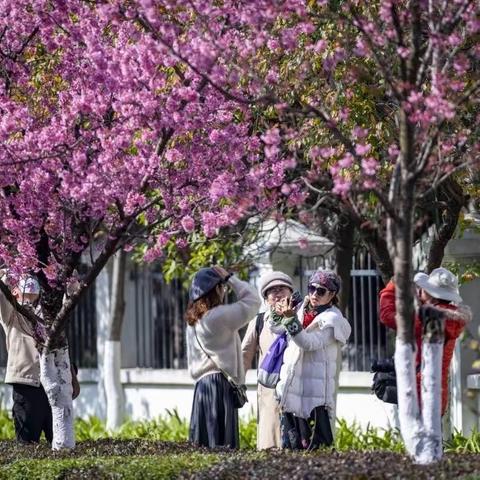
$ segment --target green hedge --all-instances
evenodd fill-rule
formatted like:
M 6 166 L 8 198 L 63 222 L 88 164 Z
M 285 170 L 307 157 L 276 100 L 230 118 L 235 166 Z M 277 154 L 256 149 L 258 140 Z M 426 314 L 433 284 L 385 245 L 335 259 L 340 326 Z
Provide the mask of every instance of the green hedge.
M 19 460 L 9 464 L 0 466 L 0 480 L 30 480 L 34 479 L 43 480 L 66 478 L 118 478 L 135 480 L 140 479 L 167 479 L 176 478 L 181 473 L 194 472 L 205 469 L 219 461 L 219 455 L 192 452 L 187 454 L 166 454 L 158 456 L 88 457 L 65 459 L 49 459 Z

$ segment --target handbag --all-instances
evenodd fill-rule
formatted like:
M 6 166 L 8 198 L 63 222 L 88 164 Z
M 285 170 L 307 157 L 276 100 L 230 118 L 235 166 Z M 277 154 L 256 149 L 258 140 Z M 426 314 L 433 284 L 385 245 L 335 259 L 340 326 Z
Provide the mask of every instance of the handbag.
M 384 359 L 386 360 L 374 361 L 372 364 L 371 371 L 375 372 L 373 378 L 372 390 L 379 399 L 386 403 L 396 404 L 398 403 L 397 396 L 397 391 L 396 374 L 394 364 L 391 359 Z
M 287 337 L 285 332 L 284 334 L 278 335 L 266 353 L 258 369 L 258 382 L 266 388 L 275 388 L 280 378 L 280 371 L 283 361 L 284 352 L 287 346 Z
M 195 327 L 194 326 L 194 331 L 197 342 L 201 349 L 205 354 L 212 362 L 219 371 L 221 372 L 228 382 L 230 384 L 234 408 L 238 409 L 243 407 L 248 400 L 247 393 L 247 388 L 245 384 L 240 384 L 236 383 L 230 375 L 226 371 L 219 367 L 216 363 L 203 347 L 198 338 Z

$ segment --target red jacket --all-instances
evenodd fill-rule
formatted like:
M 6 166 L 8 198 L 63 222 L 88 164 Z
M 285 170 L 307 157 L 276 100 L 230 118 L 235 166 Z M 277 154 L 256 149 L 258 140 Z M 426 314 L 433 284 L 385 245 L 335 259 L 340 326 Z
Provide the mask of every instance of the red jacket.
M 461 312 L 457 306 L 444 302 L 435 305 L 436 308 L 453 312 L 445 319 L 445 337 L 442 364 L 442 416 L 445 412 L 448 401 L 448 378 L 449 368 L 453 355 L 456 340 L 460 335 L 464 329 L 467 322 L 470 318 L 470 314 L 467 310 Z M 389 282 L 385 288 L 380 291 L 380 322 L 392 329 L 396 330 L 395 314 L 395 286 L 393 282 Z M 421 363 L 422 329 L 421 322 L 417 314 L 415 316 L 415 336 L 417 344 L 417 352 L 416 363 L 418 367 Z M 419 369 L 417 369 L 417 390 L 420 397 L 421 374 Z

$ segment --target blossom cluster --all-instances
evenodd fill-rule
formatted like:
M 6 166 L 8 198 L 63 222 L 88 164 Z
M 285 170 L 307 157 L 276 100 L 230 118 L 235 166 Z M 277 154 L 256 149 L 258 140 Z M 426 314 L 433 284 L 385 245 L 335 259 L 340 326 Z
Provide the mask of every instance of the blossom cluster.
M 331 177 L 334 195 L 345 197 L 351 192 L 388 188 L 392 165 L 400 156 L 398 131 L 392 126 L 386 135 L 382 125 L 393 125 L 403 111 L 416 132 L 415 157 L 437 158 L 422 167 L 430 172 L 447 167 L 458 152 L 479 153 L 475 128 L 464 124 L 465 98 L 471 83 L 472 65 L 479 60 L 480 50 L 468 42 L 480 31 L 478 3 L 459 0 L 421 9 L 423 47 L 417 51 L 404 40 L 412 35 L 413 5 L 401 0 L 380 0 L 369 5 L 351 0 L 333 8 L 330 2 L 259 0 L 255 2 L 189 0 L 84 2 L 80 0 L 0 0 L 0 261 L 16 271 L 39 270 L 52 282 L 65 282 L 65 266 L 99 239 L 121 236 L 118 243 L 127 249 L 138 238 L 147 240 L 147 260 L 158 258 L 171 238 L 185 245 L 185 236 L 199 229 L 209 238 L 253 211 L 271 211 L 279 200 L 301 208 L 308 194 L 305 186 L 294 173 L 303 169 L 303 178 L 313 180 L 322 173 Z M 376 104 L 385 106 L 381 125 L 357 114 L 359 97 L 367 93 L 369 71 L 380 87 Z M 440 147 L 424 153 L 430 136 L 437 135 Z M 417 77 L 406 78 L 404 72 L 417 64 Z M 262 118 L 262 107 L 273 107 L 275 114 Z M 294 80 L 284 72 L 292 67 Z M 312 117 L 321 122 L 322 135 Z M 448 123 L 448 139 L 441 129 Z

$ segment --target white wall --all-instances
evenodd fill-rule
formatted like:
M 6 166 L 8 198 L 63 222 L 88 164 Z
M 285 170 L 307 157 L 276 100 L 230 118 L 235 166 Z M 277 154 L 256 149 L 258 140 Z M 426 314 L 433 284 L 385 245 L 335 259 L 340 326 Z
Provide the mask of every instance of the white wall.
M 193 383 L 186 370 L 166 370 L 122 369 L 121 375 L 124 388 L 127 414 L 133 420 L 151 419 L 163 414 L 170 410 L 177 409 L 181 417 L 189 419 L 193 397 Z M 372 374 L 365 372 L 342 372 L 340 376 L 340 387 L 337 403 L 337 417 L 346 419 L 349 423 L 356 422 L 365 429 L 368 424 L 375 427 L 388 428 L 390 424 L 388 413 L 390 407 L 376 398 L 370 391 Z M 100 416 L 104 410 L 99 400 L 97 383 L 98 373 L 95 369 L 80 369 L 79 376 L 82 391 L 80 395 L 74 402 L 76 416 L 85 418 L 92 415 Z M 256 410 L 256 373 L 253 369 L 247 372 L 247 381 L 249 402 L 240 411 L 240 416 L 246 418 L 252 415 Z M 3 403 L 3 407 L 11 408 L 11 387 L 1 383 L 0 388 L 0 395 L 8 401 Z M 0 377 L 4 375 L 0 370 Z
M 452 363 L 451 379 L 452 397 L 452 420 L 453 426 L 467 435 L 475 428 L 479 427 L 478 408 L 480 401 L 480 385 L 476 377 L 477 372 L 473 367 L 473 363 L 478 357 L 478 352 L 469 348 L 467 341 L 457 341 L 456 353 Z M 466 230 L 461 238 L 454 238 L 448 243 L 445 253 L 444 262 L 455 262 L 461 265 L 467 265 L 480 262 L 480 235 L 474 231 Z M 464 303 L 472 308 L 473 316 L 472 321 L 466 328 L 468 334 L 464 337 L 480 339 L 480 278 L 461 285 L 460 290 Z M 470 398 L 472 393 L 475 398 Z M 473 374 L 472 379 L 468 378 Z

